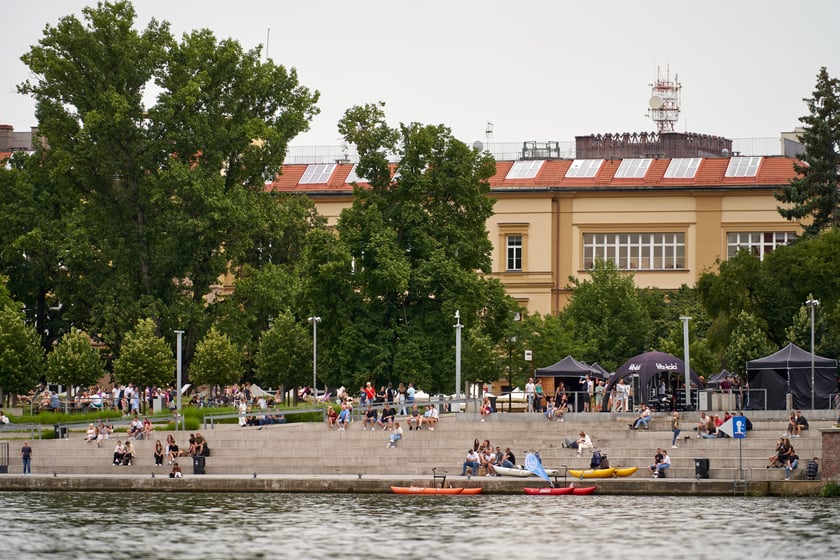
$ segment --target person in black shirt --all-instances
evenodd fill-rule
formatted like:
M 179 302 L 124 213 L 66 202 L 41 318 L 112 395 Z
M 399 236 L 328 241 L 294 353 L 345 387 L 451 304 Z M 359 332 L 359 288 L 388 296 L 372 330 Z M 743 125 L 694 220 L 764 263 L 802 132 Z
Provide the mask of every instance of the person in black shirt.
M 383 428 L 383 430 L 388 429 L 392 429 L 394 424 L 395 410 L 391 408 L 390 404 L 386 403 L 382 411 L 380 418 L 379 423 Z

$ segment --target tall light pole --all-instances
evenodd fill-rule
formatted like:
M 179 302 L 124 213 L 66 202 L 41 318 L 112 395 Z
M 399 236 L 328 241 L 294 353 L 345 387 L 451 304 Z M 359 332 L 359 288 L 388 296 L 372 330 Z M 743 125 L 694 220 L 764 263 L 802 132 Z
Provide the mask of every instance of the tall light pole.
M 456 385 L 455 398 L 460 397 L 461 393 L 461 331 L 463 326 L 460 322 L 460 314 L 459 310 L 456 310 L 455 315 L 456 323 L 454 326 L 456 334 L 455 380 Z
M 685 379 L 685 404 L 687 410 L 691 405 L 691 395 L 690 372 L 689 340 L 688 322 L 692 318 L 687 316 L 681 316 L 680 318 L 683 322 L 684 353 Z
M 182 336 L 185 332 L 181 330 L 175 330 L 177 337 L 177 363 L 176 367 L 177 375 L 176 411 L 177 412 L 176 425 L 176 430 L 179 429 L 182 423 L 182 381 Z
M 810 331 L 811 353 L 811 407 L 812 411 L 815 410 L 815 331 L 814 327 L 815 319 L 815 307 L 819 306 L 819 300 L 814 299 L 811 297 L 805 302 L 810 308 Z
M 308 317 L 308 321 L 313 325 L 313 404 L 317 402 L 317 325 L 321 320 L 321 318 L 317 316 Z

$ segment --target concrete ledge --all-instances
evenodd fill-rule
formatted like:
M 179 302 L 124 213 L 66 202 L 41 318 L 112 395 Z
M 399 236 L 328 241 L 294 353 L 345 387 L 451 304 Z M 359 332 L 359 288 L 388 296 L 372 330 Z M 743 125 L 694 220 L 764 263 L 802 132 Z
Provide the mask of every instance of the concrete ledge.
M 431 477 L 395 477 L 375 475 L 345 475 L 327 477 L 311 475 L 291 475 L 225 476 L 185 474 L 182 479 L 171 479 L 164 473 L 142 477 L 138 475 L 112 476 L 71 476 L 56 474 L 24 476 L 18 475 L 0 475 L 0 491 L 77 491 L 160 492 L 248 492 L 366 494 L 391 493 L 390 486 L 432 486 Z M 609 495 L 670 495 L 674 496 L 755 495 L 780 496 L 819 496 L 823 481 L 754 481 L 747 483 L 721 480 L 669 479 L 662 480 L 640 479 L 593 479 L 581 481 L 570 479 L 560 484 L 573 483 L 578 486 L 598 486 L 597 493 Z M 482 487 L 485 494 L 522 494 L 524 486 L 539 487 L 547 485 L 544 481 L 536 479 L 522 480 L 455 477 L 447 478 L 446 486 Z

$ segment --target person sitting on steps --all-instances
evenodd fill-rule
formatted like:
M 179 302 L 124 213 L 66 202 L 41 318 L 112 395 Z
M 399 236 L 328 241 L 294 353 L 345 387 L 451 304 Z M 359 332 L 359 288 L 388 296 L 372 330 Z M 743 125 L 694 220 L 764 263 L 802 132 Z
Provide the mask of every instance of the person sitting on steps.
M 641 427 L 646 430 L 650 429 L 649 428 L 649 424 L 651 417 L 651 413 L 649 408 L 645 404 L 641 404 L 639 412 L 637 418 L 634 423 L 630 423 L 630 428 L 635 430 Z

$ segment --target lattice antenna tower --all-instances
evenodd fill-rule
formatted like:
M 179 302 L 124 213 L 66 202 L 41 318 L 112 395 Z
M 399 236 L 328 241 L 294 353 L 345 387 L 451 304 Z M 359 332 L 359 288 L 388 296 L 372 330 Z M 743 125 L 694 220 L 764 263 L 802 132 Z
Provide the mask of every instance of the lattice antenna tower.
M 659 133 L 674 131 L 674 126 L 679 117 L 680 109 L 681 85 L 676 74 L 671 82 L 669 66 L 666 66 L 666 72 L 663 80 L 660 67 L 657 67 L 657 80 L 651 84 L 651 96 L 649 102 L 648 116 L 655 122 Z

